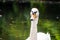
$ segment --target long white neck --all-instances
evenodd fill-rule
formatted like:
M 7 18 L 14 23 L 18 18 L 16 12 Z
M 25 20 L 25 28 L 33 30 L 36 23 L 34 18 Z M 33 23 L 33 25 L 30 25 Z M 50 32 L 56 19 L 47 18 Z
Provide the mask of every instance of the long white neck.
M 37 26 L 36 21 L 31 21 L 31 25 L 30 34 L 30 40 L 37 40 Z

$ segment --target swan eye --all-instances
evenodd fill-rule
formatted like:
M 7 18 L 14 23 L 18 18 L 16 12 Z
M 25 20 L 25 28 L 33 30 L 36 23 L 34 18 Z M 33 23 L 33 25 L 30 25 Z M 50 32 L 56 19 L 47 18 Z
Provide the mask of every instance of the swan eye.
M 32 11 L 31 11 L 32 13 L 34 12 Z
M 36 12 L 38 11 L 34 12 L 34 13 L 38 13 Z
M 37 10 L 36 12 L 32 12 L 33 15 L 37 13 Z

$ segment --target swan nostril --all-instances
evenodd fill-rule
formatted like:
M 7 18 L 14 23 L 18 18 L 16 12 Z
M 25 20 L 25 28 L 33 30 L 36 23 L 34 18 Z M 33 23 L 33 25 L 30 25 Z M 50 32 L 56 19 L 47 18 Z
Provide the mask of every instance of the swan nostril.
M 33 21 L 33 19 L 30 20 Z

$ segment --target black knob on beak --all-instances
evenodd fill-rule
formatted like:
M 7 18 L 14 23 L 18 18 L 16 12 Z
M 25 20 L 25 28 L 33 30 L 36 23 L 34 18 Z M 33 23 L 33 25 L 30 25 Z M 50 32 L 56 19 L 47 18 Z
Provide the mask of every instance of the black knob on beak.
M 33 21 L 33 19 L 30 20 Z

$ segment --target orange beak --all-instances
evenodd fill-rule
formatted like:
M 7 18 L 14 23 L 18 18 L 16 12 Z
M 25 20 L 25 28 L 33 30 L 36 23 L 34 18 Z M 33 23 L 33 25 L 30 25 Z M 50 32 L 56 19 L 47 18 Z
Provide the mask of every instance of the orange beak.
M 35 18 L 33 19 L 37 18 L 36 14 L 35 13 L 31 15 Z

